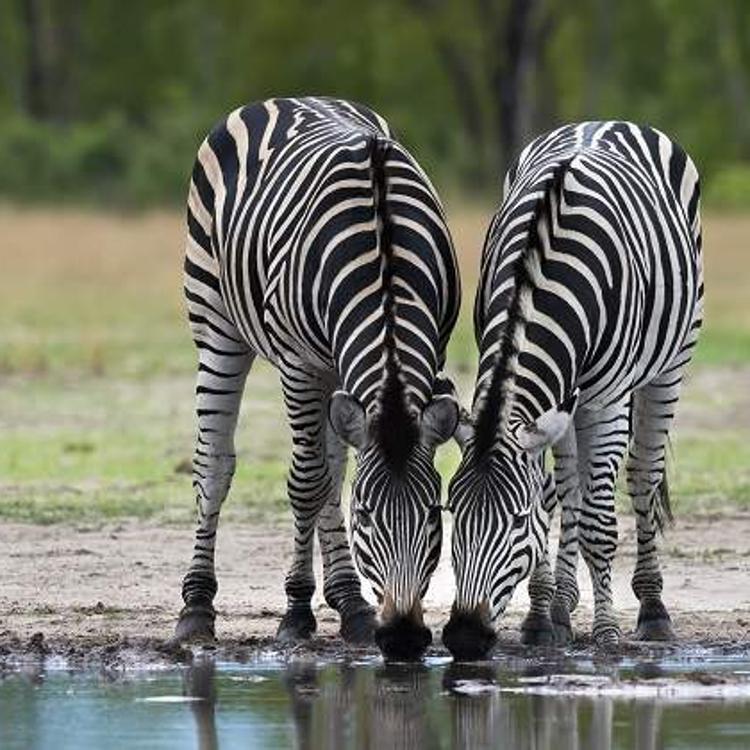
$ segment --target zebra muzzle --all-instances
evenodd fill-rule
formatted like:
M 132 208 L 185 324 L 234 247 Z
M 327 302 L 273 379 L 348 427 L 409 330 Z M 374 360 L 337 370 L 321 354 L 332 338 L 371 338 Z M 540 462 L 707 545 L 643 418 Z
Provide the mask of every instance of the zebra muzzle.
M 375 641 L 386 659 L 392 661 L 412 661 L 420 659 L 432 641 L 432 633 L 424 624 L 421 602 L 415 598 L 409 608 L 399 610 L 392 596 L 387 592 L 383 598 L 379 619 L 381 624 L 375 631 Z
M 473 609 L 466 611 L 453 608 L 449 621 L 443 629 L 442 638 L 444 644 L 457 661 L 473 661 L 482 660 L 488 657 L 497 639 L 496 634 L 490 623 L 489 608 L 486 603 L 482 603 Z
M 415 661 L 420 659 L 432 641 L 432 633 L 427 627 L 406 616 L 399 616 L 386 622 L 375 630 L 375 640 L 387 661 Z

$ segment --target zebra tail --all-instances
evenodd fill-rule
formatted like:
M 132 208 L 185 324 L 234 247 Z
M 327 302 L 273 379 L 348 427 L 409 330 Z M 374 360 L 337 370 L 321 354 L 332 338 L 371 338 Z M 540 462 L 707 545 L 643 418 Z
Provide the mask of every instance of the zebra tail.
M 657 527 L 660 533 L 664 534 L 666 526 L 670 526 L 674 523 L 674 518 L 671 506 L 669 486 L 667 475 L 665 472 L 661 482 L 654 494 L 654 516 Z
M 377 243 L 381 255 L 384 315 L 384 341 L 386 356 L 386 383 L 390 380 L 390 376 L 398 377 L 398 365 L 395 341 L 396 315 L 396 300 L 393 288 L 393 256 L 391 219 L 387 199 L 387 186 L 386 163 L 390 142 L 373 135 L 370 143 Z
M 393 291 L 393 263 L 392 228 L 387 198 L 387 186 L 386 164 L 390 142 L 383 138 L 376 136 L 372 136 L 370 144 L 370 152 L 374 197 L 377 240 L 382 259 L 382 267 L 384 298 L 384 310 L 386 321 L 386 337 L 394 337 L 394 333 L 396 312 L 395 307 L 396 303 Z
M 401 374 L 396 343 L 397 303 L 394 288 L 394 266 L 391 216 L 387 200 L 387 181 L 386 164 L 391 142 L 385 138 L 372 136 L 370 146 L 371 163 L 374 197 L 377 240 L 382 260 L 382 272 L 384 319 L 384 348 L 385 354 L 384 375 L 379 398 L 379 417 L 376 429 L 377 439 L 383 450 L 387 461 L 396 471 L 405 469 L 407 459 L 419 437 L 418 429 L 414 420 L 410 419 L 406 406 L 405 389 Z
M 674 517 L 671 502 L 666 462 L 665 461 L 664 473 L 661 481 L 654 494 L 654 516 L 657 527 L 660 533 L 664 534 L 667 526 L 671 526 L 674 522 Z M 672 451 L 671 440 L 669 443 L 670 455 Z
M 534 207 L 529 224 L 526 245 L 515 264 L 514 273 L 514 292 L 511 300 L 499 350 L 488 387 L 481 400 L 475 422 L 475 451 L 477 456 L 487 456 L 512 407 L 512 392 L 516 369 L 535 285 L 534 278 L 540 266 L 542 252 L 539 228 L 541 224 L 546 224 L 549 242 L 553 225 L 552 208 L 552 195 L 561 196 L 562 184 L 570 160 L 565 160 L 555 166 L 552 173 Z

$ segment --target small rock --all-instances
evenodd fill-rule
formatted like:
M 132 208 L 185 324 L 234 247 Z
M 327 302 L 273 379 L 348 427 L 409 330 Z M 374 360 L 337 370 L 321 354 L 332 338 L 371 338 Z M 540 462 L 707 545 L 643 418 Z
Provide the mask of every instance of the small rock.
M 173 470 L 175 474 L 183 474 L 192 475 L 193 467 L 192 460 L 188 459 L 181 459 L 175 466 Z
M 687 677 L 702 685 L 718 685 L 727 683 L 727 679 L 721 675 L 697 671 L 687 674 Z
M 95 448 L 94 444 L 81 441 L 83 442 L 69 442 L 64 444 L 62 448 L 64 452 L 73 453 L 81 453 L 85 454 L 93 452 Z
M 26 648 L 27 652 L 35 653 L 43 656 L 48 654 L 51 651 L 45 642 L 43 632 L 36 632 L 30 638 Z

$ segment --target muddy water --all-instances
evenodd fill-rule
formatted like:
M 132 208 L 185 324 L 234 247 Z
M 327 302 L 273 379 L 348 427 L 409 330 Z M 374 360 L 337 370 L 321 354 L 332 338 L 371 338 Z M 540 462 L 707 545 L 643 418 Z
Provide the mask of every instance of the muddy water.
M 290 659 L 267 653 L 243 664 L 223 662 L 207 654 L 197 655 L 192 666 L 71 672 L 59 663 L 22 667 L 0 675 L 0 749 L 33 748 L 59 750 L 97 748 L 287 748 L 471 748 L 496 747 L 562 750 L 577 748 L 750 748 L 750 654 L 696 651 L 660 658 L 623 659 L 616 662 L 596 662 L 586 656 L 510 657 L 479 665 L 456 665 L 446 658 L 433 658 L 421 665 L 384 665 L 378 657 L 323 662 L 312 656 Z

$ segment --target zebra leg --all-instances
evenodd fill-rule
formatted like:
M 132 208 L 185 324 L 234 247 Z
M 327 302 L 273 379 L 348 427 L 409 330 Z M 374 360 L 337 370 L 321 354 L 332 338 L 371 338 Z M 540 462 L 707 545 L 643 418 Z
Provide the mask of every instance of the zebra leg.
M 636 518 L 637 544 L 637 560 L 632 580 L 632 588 L 640 603 L 636 634 L 637 640 L 672 640 L 674 636 L 670 617 L 662 601 L 663 582 L 657 555 L 657 534 L 670 511 L 665 470 L 665 448 L 680 390 L 683 366 L 681 365 L 659 377 L 635 393 L 633 401 L 633 432 L 627 467 L 628 488 Z
M 229 333 L 225 338 L 215 334 L 196 337 L 199 354 L 199 366 L 196 390 L 196 406 L 198 421 L 198 433 L 193 462 L 193 485 L 195 489 L 198 518 L 192 561 L 182 584 L 182 595 L 184 603 L 176 628 L 175 639 L 180 642 L 195 640 L 213 640 L 215 614 L 213 603 L 217 588 L 214 566 L 214 552 L 220 508 L 229 491 L 235 468 L 234 436 L 245 380 L 255 356 L 238 338 L 229 338 Z M 204 346 L 211 338 L 210 346 Z
M 292 433 L 292 457 L 288 481 L 288 493 L 294 517 L 294 549 L 293 560 L 285 580 L 285 589 L 287 597 L 287 610 L 278 628 L 277 637 L 284 642 L 309 638 L 316 631 L 316 621 L 311 608 L 311 601 L 315 588 L 315 579 L 313 569 L 313 551 L 314 535 L 320 514 L 335 494 L 340 491 L 343 469 L 334 462 L 335 472 L 329 465 L 327 438 L 327 416 L 326 409 L 331 390 L 331 385 L 311 372 L 306 362 L 284 361 L 281 377 L 288 417 Z
M 550 613 L 551 604 L 555 591 L 555 583 L 549 559 L 548 546 L 548 536 L 549 526 L 547 526 L 544 541 L 544 548 L 539 560 L 529 579 L 528 589 L 530 600 L 530 609 L 521 626 L 521 642 L 526 645 L 541 646 L 552 645 L 555 641 L 555 634 Z M 556 490 L 552 476 L 548 475 L 543 497 L 543 506 L 550 523 L 553 515 L 557 500 Z
M 376 620 L 375 611 L 361 595 L 361 584 L 352 560 L 347 532 L 340 505 L 342 486 L 346 468 L 347 447 L 326 424 L 326 452 L 329 471 L 332 477 L 332 486 L 330 494 L 320 514 L 317 525 L 324 570 L 324 597 L 327 603 L 339 613 L 341 619 L 340 632 L 343 639 L 351 643 L 373 643 Z
M 582 553 L 592 579 L 594 599 L 594 620 L 592 633 L 596 647 L 609 648 L 619 645 L 621 634 L 613 609 L 611 584 L 612 566 L 617 547 L 618 536 L 615 506 L 615 483 L 620 464 L 627 448 L 629 434 L 628 417 L 629 397 L 613 405 L 593 411 L 582 409 L 576 416 L 576 426 L 578 433 L 579 454 L 586 459 L 580 465 L 579 472 L 584 489 L 580 520 L 580 539 Z
M 553 447 L 555 466 L 554 472 L 557 501 L 561 508 L 560 531 L 555 569 L 555 590 L 550 609 L 556 643 L 563 644 L 569 643 L 573 636 L 570 618 L 570 614 L 578 604 L 579 594 L 577 579 L 579 521 L 581 506 L 581 494 L 578 469 L 578 452 L 575 427 L 571 427 Z
M 528 588 L 530 600 L 530 609 L 521 626 L 521 642 L 526 645 L 540 646 L 553 645 L 556 639 L 555 632 L 550 614 L 550 607 L 555 591 L 555 583 L 548 555 L 546 551 L 530 577 Z

